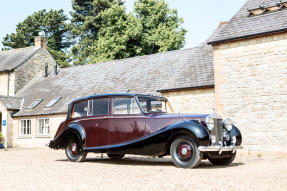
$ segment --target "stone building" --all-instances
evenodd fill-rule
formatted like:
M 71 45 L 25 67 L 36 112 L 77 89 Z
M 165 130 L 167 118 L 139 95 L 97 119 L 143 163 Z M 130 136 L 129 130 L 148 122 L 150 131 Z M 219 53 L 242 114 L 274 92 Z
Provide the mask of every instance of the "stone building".
M 27 66 L 27 73 L 23 74 L 23 78 L 30 70 L 36 76 L 33 78 L 12 96 L 0 96 L 0 110 L 3 114 L 2 120 L 7 121 L 5 129 L 8 129 L 8 146 L 13 147 L 37 147 L 46 145 L 54 135 L 60 123 L 66 119 L 68 104 L 76 98 L 90 94 L 94 94 L 116 92 L 132 92 L 136 93 L 160 95 L 166 96 L 171 99 L 175 106 L 175 111 L 195 112 L 206 113 L 210 112 L 214 106 L 213 99 L 214 94 L 213 91 L 214 84 L 212 58 L 212 46 L 205 44 L 194 48 L 131 58 L 90 65 L 78 66 L 62 69 L 58 69 L 57 72 L 50 71 L 45 76 L 45 64 L 48 63 L 48 69 L 53 69 L 55 62 L 45 48 L 41 48 L 37 46 L 28 48 L 38 50 L 40 54 L 45 54 L 47 58 L 36 54 L 29 59 L 34 60 L 38 60 L 34 62 L 26 61 L 25 62 L 34 64 Z M 0 64 L 5 65 L 10 65 L 13 61 L 3 63 L 11 53 L 3 51 L 0 55 Z M 182 97 L 184 97 L 186 105 L 182 109 Z M 23 81 L 14 81 L 15 87 Z M 37 71 L 31 69 L 35 67 L 42 68 Z M 175 96 L 171 93 L 176 91 L 179 95 Z M 197 101 L 198 95 L 202 102 Z M 10 51 L 12 52 L 20 51 L 21 49 Z M 192 104 L 192 108 L 187 106 Z
M 45 65 L 47 70 L 47 74 L 51 73 L 56 63 L 54 59 L 46 49 L 46 41 L 44 37 L 36 37 L 35 40 L 35 46 L 31 47 L 5 51 L 0 52 L 0 123 L 0 130 L 4 135 L 8 137 L 8 146 L 13 146 L 13 142 L 12 138 L 13 130 L 14 129 L 5 127 L 12 127 L 12 117 L 15 113 L 21 109 L 22 98 L 17 97 L 16 94 L 22 89 L 30 82 L 39 78 L 45 75 Z
M 287 129 L 284 125 L 287 119 L 287 56 L 287 21 L 287 2 L 276 0 L 248 0 L 230 21 L 222 23 L 218 29 L 200 46 L 188 49 L 131 58 L 90 65 L 79 66 L 53 71 L 55 62 L 45 48 L 45 43 L 41 44 L 42 48 L 38 46 L 4 52 L 0 52 L 0 72 L 2 67 L 10 68 L 3 71 L 0 81 L 0 114 L 2 113 L 2 121 L 6 121 L 5 127 L 2 125 L 2 131 L 8 129 L 8 145 L 12 147 L 35 147 L 44 146 L 53 137 L 58 126 L 66 117 L 68 103 L 75 98 L 91 94 L 115 92 L 128 92 L 161 95 L 168 98 L 176 112 L 193 113 L 211 113 L 213 108 L 224 118 L 231 117 L 243 133 L 243 142 L 245 149 L 258 151 L 287 152 Z M 13 61 L 19 57 L 11 55 L 23 50 L 32 50 L 21 63 Z M 48 75 L 45 75 L 45 66 L 48 62 Z
M 214 68 L 215 90 L 215 107 L 218 113 L 225 117 L 229 116 L 235 120 L 238 126 L 242 128 L 244 139 L 244 143 L 247 149 L 273 151 L 282 151 L 287 152 L 287 111 L 287 59 L 286 55 L 287 51 L 287 1 L 271 0 L 248 0 L 227 24 L 223 25 L 213 36 L 208 43 L 212 45 L 214 49 Z

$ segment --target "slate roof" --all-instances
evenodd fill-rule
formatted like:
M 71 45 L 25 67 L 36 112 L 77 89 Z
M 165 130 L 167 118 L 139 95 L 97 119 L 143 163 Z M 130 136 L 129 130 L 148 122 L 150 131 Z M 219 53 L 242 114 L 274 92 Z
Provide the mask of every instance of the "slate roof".
M 12 50 L 0 51 L 0 71 L 8 71 L 12 70 L 20 65 L 36 53 L 40 48 L 41 47 L 32 46 L 31 47 L 15 49 Z
M 0 96 L 0 102 L 8 109 L 15 110 L 19 110 L 21 106 L 22 98 L 17 97 L 5 96 Z
M 249 12 L 248 9 L 253 9 L 260 6 L 264 6 L 280 2 L 280 0 L 248 0 L 240 9 L 231 19 L 226 25 L 223 25 L 216 35 L 215 34 L 211 40 L 210 38 L 208 44 L 212 44 L 221 43 L 226 41 L 230 41 L 238 39 L 251 37 L 264 35 L 278 32 L 287 31 L 287 10 L 286 8 L 282 10 L 278 11 L 270 12 L 263 14 L 259 15 L 249 16 Z
M 23 109 L 13 116 L 22 116 L 41 115 L 63 113 L 67 113 L 68 104 L 76 98 L 93 94 L 127 92 L 141 94 L 149 94 L 158 95 L 158 90 L 180 88 L 210 86 L 214 86 L 212 46 L 205 45 L 188 49 L 137 57 L 89 65 L 77 66 L 64 69 L 61 69 L 58 75 L 50 75 L 37 80 L 30 83 L 17 93 L 16 97 L 24 97 L 24 102 Z M 56 105 L 51 108 L 44 107 L 53 97 L 63 97 Z M 37 99 L 44 99 L 41 103 L 33 109 L 27 109 L 27 106 Z

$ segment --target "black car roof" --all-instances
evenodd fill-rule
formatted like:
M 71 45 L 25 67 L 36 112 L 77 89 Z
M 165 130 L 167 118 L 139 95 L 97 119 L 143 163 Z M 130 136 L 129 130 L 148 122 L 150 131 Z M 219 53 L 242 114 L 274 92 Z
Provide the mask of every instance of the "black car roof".
M 95 94 L 82 97 L 78 98 L 77 98 L 70 103 L 73 103 L 83 100 L 95 98 L 104 97 L 121 97 L 119 96 L 132 97 L 136 96 L 143 97 L 153 97 L 157 98 L 166 99 L 163 97 L 155 96 L 148 94 L 139 94 L 123 93 L 108 93 L 104 94 Z

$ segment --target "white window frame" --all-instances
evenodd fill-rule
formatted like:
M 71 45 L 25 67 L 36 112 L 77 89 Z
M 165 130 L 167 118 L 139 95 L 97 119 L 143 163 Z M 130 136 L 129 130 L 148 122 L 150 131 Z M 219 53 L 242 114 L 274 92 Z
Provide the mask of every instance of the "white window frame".
M 50 119 L 48 118 L 37 118 L 37 136 L 50 136 Z M 43 134 L 40 133 L 40 120 L 44 120 Z M 48 120 L 48 124 L 46 124 L 46 120 Z M 45 129 L 47 129 L 46 132 L 45 134 Z
M 32 136 L 32 120 L 30 119 L 22 119 L 20 120 L 19 129 L 19 136 L 26 137 L 24 136 L 28 137 Z M 22 121 L 26 121 L 26 127 L 27 125 L 27 121 L 30 121 L 30 134 L 26 133 L 27 134 L 22 134 Z M 25 130 L 25 127 L 24 128 Z M 24 130 L 23 131 L 24 133 Z

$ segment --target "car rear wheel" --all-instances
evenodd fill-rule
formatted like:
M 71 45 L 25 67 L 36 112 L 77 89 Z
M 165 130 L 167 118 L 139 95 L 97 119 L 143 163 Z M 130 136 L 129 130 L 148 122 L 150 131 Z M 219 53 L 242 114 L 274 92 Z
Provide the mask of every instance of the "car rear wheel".
M 194 168 L 198 167 L 201 161 L 203 154 L 198 150 L 198 146 L 194 140 L 191 137 L 187 136 L 179 136 L 181 137 L 177 137 L 172 143 L 170 148 L 170 152 L 172 159 L 174 163 L 177 167 L 186 168 Z
M 84 161 L 87 155 L 87 153 L 83 151 L 83 149 L 81 145 L 79 145 L 78 141 L 74 140 L 76 139 L 71 139 L 66 146 L 65 151 L 66 156 L 69 161 L 74 162 L 80 162 Z
M 108 153 L 107 156 L 111 159 L 121 159 L 126 155 L 124 154 L 112 154 Z
M 230 157 L 220 158 L 212 158 L 208 157 L 208 160 L 214 165 L 230 165 L 232 163 L 236 156 L 236 152 L 234 153 L 232 153 Z

